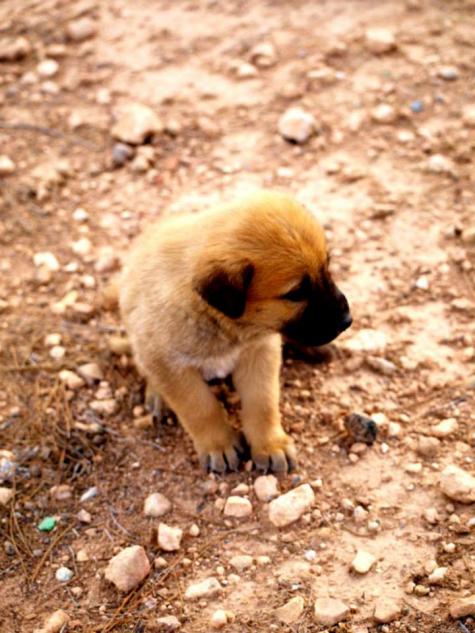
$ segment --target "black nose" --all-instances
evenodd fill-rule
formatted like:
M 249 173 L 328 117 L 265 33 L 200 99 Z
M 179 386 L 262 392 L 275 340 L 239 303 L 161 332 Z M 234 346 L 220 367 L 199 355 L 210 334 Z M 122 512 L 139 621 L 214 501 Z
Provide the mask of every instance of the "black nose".
M 340 331 L 342 332 L 348 329 L 352 324 L 353 320 L 351 315 L 348 311 L 344 316 L 341 321 L 340 326 Z

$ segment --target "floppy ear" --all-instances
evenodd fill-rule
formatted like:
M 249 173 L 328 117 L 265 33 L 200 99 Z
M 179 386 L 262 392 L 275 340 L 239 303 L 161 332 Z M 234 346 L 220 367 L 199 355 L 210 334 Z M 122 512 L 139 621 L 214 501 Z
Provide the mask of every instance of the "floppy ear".
M 227 316 L 234 319 L 241 317 L 245 310 L 247 295 L 248 290 L 254 274 L 254 265 L 247 261 L 243 261 L 232 268 L 228 270 L 220 264 L 216 264 L 210 268 L 210 272 L 195 283 L 195 289 L 207 303 Z

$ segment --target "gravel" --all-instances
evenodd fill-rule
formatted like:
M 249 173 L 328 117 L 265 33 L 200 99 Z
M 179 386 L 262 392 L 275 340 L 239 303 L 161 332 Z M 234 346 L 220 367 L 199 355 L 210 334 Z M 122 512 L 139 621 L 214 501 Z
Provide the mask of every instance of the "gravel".
M 105 570 L 105 578 L 116 586 L 117 589 L 122 592 L 128 592 L 137 586 L 150 573 L 150 564 L 143 546 L 134 545 L 124 549 L 111 559 Z
M 284 527 L 296 521 L 306 512 L 310 510 L 315 500 L 315 495 L 312 488 L 309 484 L 304 484 L 292 490 L 271 501 L 269 505 L 269 519 L 276 527 Z

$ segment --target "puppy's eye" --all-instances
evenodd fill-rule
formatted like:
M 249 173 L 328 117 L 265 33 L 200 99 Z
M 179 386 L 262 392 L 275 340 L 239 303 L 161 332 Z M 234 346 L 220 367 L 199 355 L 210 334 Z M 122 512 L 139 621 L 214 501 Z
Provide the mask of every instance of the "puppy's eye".
M 309 280 L 306 276 L 298 285 L 283 295 L 282 294 L 281 299 L 294 302 L 300 302 L 305 301 L 308 297 L 310 284 Z

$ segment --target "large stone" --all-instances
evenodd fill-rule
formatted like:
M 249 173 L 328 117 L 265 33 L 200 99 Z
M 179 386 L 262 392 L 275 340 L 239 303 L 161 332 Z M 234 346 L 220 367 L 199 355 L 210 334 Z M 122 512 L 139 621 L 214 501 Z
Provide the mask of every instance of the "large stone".
M 475 502 L 475 477 L 466 471 L 454 465 L 449 465 L 442 471 L 440 481 L 440 487 L 443 493 L 452 500 L 467 504 Z
M 346 618 L 350 610 L 348 606 L 340 600 L 331 598 L 320 598 L 316 600 L 314 607 L 314 615 L 316 622 L 324 626 L 333 626 Z
M 451 603 L 450 608 L 450 614 L 452 618 L 456 619 L 469 616 L 475 616 L 475 594 L 473 594 L 465 598 L 461 598 L 457 599 Z
M 377 623 L 384 624 L 389 623 L 395 620 L 400 616 L 401 612 L 401 607 L 400 603 L 392 599 L 381 597 L 376 603 L 374 611 L 374 618 Z
M 165 551 L 175 551 L 180 548 L 181 540 L 183 535 L 183 531 L 177 527 L 172 527 L 167 525 L 163 523 L 160 523 L 158 529 L 158 536 L 157 538 L 159 547 Z
M 315 500 L 315 496 L 313 490 L 309 484 L 304 484 L 284 494 L 270 502 L 269 507 L 269 519 L 276 527 L 284 527 L 296 521 L 306 512 L 311 508 Z
M 114 138 L 124 143 L 135 145 L 139 145 L 145 142 L 151 136 L 159 133 L 163 131 L 163 125 L 156 113 L 148 107 L 137 103 L 132 103 L 122 107 L 118 113 L 117 120 L 112 128 L 111 133 Z
M 229 517 L 242 518 L 252 515 L 252 506 L 251 502 L 247 499 L 243 497 L 235 496 L 230 496 L 226 501 L 224 508 L 224 515 Z
M 292 624 L 297 621 L 300 617 L 303 611 L 305 605 L 304 600 L 301 596 L 297 596 L 290 599 L 287 603 L 280 607 L 276 609 L 276 615 L 279 621 L 283 623 L 288 625 Z
M 281 136 L 286 140 L 301 144 L 305 143 L 315 131 L 315 120 L 313 115 L 299 107 L 291 107 L 282 114 L 278 122 L 278 130 Z
M 116 586 L 120 591 L 127 592 L 136 587 L 147 576 L 150 571 L 150 564 L 143 547 L 135 545 L 124 549 L 111 559 L 105 571 L 105 578 Z
M 184 594 L 185 600 L 194 600 L 206 597 L 211 597 L 222 591 L 222 587 L 218 580 L 214 577 L 210 577 L 198 583 L 196 583 L 188 586 Z

